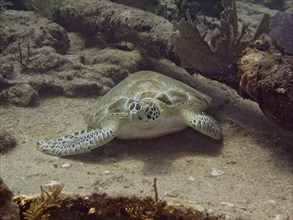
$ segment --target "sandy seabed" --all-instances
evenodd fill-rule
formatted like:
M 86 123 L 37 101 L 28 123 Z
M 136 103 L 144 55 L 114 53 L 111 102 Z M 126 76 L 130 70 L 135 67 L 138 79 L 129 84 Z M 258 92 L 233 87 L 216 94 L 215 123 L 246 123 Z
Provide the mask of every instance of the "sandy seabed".
M 199 90 L 212 96 L 214 101 L 212 106 L 208 109 L 208 113 L 214 116 L 223 129 L 224 137 L 223 142 L 214 141 L 190 129 L 174 134 L 150 140 L 137 140 L 133 141 L 117 140 L 85 154 L 61 158 L 43 154 L 36 149 L 36 142 L 41 139 L 57 137 L 72 132 L 80 130 L 86 127 L 83 117 L 86 113 L 94 111 L 97 98 L 85 98 L 43 97 L 37 107 L 23 108 L 12 106 L 0 106 L 1 128 L 5 129 L 17 138 L 18 145 L 10 151 L 0 156 L 1 176 L 6 184 L 11 188 L 15 195 L 39 193 L 39 185 L 55 181 L 65 184 L 65 191 L 84 192 L 105 192 L 110 195 L 135 195 L 139 196 L 154 195 L 152 184 L 156 176 L 159 196 L 165 200 L 199 204 L 216 213 L 225 213 L 233 218 L 256 219 L 293 219 L 293 189 L 292 161 L 293 149 L 293 134 L 281 129 L 265 118 L 255 103 L 241 98 L 230 88 L 196 75 L 194 80 L 201 80 L 201 85 Z

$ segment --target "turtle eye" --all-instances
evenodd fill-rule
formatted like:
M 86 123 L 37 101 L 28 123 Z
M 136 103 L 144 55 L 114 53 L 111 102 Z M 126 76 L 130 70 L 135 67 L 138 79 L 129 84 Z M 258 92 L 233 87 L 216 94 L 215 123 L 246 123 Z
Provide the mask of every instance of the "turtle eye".
M 131 110 L 133 110 L 135 106 L 135 103 L 132 103 L 129 108 Z
M 138 102 L 135 106 L 135 110 L 140 110 L 141 108 L 141 104 L 138 104 Z

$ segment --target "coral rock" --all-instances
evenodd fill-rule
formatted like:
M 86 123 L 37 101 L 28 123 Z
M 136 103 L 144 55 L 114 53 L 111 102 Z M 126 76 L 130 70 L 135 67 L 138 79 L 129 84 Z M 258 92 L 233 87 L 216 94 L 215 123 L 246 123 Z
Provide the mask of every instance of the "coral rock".
M 32 105 L 38 102 L 39 100 L 39 96 L 37 91 L 31 86 L 27 84 L 20 84 L 12 87 L 8 90 L 8 101 L 18 106 L 23 106 L 21 107 Z
M 240 69 L 241 80 L 239 86 L 243 90 L 253 99 L 259 104 L 259 106 L 265 115 L 271 120 L 282 127 L 290 131 L 293 131 L 293 71 L 293 56 L 277 56 L 260 52 L 248 50 L 245 56 L 241 60 L 239 65 Z
M 274 40 L 277 44 L 277 45 L 284 49 L 286 53 L 291 54 L 293 55 L 293 10 L 289 11 L 290 10 L 283 12 L 278 12 L 271 20 L 270 28 L 270 32 L 269 34 L 273 41 Z
M 15 147 L 16 143 L 17 143 L 16 140 L 10 133 L 3 129 L 1 129 L 0 132 L 0 153 L 1 153 L 5 152 L 14 147 Z
M 13 202 L 12 203 L 13 195 L 10 189 L 4 184 L 2 179 L 0 177 L 0 219 L 3 220 L 16 220 L 20 219 L 19 214 L 19 209 L 17 205 Z

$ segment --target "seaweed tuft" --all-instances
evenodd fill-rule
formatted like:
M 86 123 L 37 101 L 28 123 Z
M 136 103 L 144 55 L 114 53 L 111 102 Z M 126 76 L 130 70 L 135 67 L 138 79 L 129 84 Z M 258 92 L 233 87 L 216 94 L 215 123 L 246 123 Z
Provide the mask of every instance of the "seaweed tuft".
M 29 208 L 23 213 L 24 219 L 29 220 L 46 220 L 50 219 L 50 215 L 52 207 L 60 207 L 60 201 L 61 192 L 63 188 L 64 184 L 60 184 L 60 185 L 47 186 L 45 187 L 41 186 L 41 192 L 40 196 L 31 201 L 27 200 L 24 198 L 21 200 L 17 202 L 20 206 L 29 206 Z

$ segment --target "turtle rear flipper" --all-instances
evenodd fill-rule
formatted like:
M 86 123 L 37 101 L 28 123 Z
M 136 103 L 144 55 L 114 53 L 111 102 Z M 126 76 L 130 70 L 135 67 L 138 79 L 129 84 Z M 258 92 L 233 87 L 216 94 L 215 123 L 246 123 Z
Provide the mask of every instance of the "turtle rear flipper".
M 108 128 L 103 129 L 98 129 L 84 130 L 77 132 L 64 136 L 49 140 L 42 140 L 37 143 L 39 150 L 44 153 L 54 155 L 61 156 L 65 156 L 83 153 L 103 145 L 112 140 L 115 136 L 115 130 Z
M 201 133 L 210 137 L 216 140 L 221 140 L 223 137 L 222 131 L 218 124 L 217 123 L 212 117 L 207 115 L 204 113 L 194 113 L 191 111 L 186 110 L 182 115 L 182 116 L 188 125 L 189 126 Z

